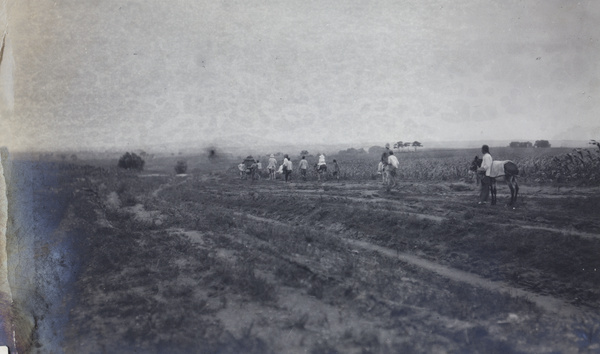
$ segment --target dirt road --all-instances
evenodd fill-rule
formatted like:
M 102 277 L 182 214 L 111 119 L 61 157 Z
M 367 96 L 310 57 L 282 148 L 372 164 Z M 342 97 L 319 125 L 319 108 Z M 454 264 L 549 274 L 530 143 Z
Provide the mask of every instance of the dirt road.
M 189 175 L 184 177 L 149 177 L 115 181 L 97 180 L 107 188 L 98 193 L 100 200 L 116 193 L 120 202 L 113 201 L 90 244 L 91 253 L 78 282 L 79 300 L 71 316 L 67 348 L 85 347 L 103 350 L 106 337 L 125 345 L 126 351 L 161 352 L 160 348 L 182 353 L 200 345 L 213 352 L 398 352 L 535 352 L 595 350 L 600 348 L 598 335 L 598 279 L 599 226 L 594 208 L 600 198 L 597 190 L 554 190 L 544 186 L 525 187 L 516 208 L 476 205 L 477 186 L 459 183 L 430 184 L 405 181 L 389 193 L 374 180 L 360 183 L 313 182 L 284 184 L 280 181 L 242 181 L 226 177 Z M 85 322 L 90 315 L 97 319 L 93 323 Z M 500 192 L 500 201 L 508 196 Z

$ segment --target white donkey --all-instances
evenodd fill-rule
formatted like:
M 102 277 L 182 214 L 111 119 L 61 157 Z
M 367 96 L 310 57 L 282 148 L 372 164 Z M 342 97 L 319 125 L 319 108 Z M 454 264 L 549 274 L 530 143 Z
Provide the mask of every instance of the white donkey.
M 382 176 L 382 184 L 386 185 L 389 183 L 390 177 L 389 172 L 386 165 L 382 162 L 380 161 L 378 165 L 378 172 L 376 172 Z

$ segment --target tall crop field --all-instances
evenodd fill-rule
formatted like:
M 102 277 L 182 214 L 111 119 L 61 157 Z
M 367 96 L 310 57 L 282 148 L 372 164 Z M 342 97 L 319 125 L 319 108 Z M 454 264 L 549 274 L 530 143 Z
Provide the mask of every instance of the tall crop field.
M 543 149 L 527 148 L 503 148 L 491 148 L 492 157 L 496 160 L 511 160 L 520 167 L 520 181 L 540 183 L 570 182 L 582 185 L 597 185 L 600 181 L 600 149 L 586 149 L 552 148 Z M 400 162 L 398 173 L 398 178 L 408 180 L 437 181 L 471 181 L 473 177 L 469 170 L 471 162 L 476 155 L 481 157 L 481 152 L 477 149 L 454 149 L 452 150 L 426 150 L 414 152 L 394 152 Z M 353 155 L 341 154 L 332 156 L 330 160 L 335 158 L 341 166 L 341 179 L 354 180 L 362 180 L 378 178 L 377 171 L 380 156 L 371 154 L 359 154 Z

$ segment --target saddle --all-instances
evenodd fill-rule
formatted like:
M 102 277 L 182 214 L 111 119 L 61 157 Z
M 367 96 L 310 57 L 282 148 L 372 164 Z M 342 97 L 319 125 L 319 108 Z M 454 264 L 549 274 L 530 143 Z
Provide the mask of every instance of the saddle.
M 494 160 L 490 169 L 490 177 L 493 178 L 500 177 L 505 175 L 505 169 L 504 167 L 506 163 L 511 162 L 510 160 L 500 161 L 496 161 Z

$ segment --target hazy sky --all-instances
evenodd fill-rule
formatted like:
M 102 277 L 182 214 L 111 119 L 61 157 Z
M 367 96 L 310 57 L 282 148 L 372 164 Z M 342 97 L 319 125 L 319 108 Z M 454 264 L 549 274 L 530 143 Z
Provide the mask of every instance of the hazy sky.
M 131 0 L 11 0 L 6 7 L 7 37 L 0 73 L 2 80 L 0 143 L 16 149 L 45 147 L 65 148 L 148 147 L 155 144 L 197 141 L 199 145 L 228 139 L 290 143 L 347 143 L 350 147 L 370 142 L 512 139 L 600 139 L 600 1 L 363 1 L 283 0 L 277 1 Z

